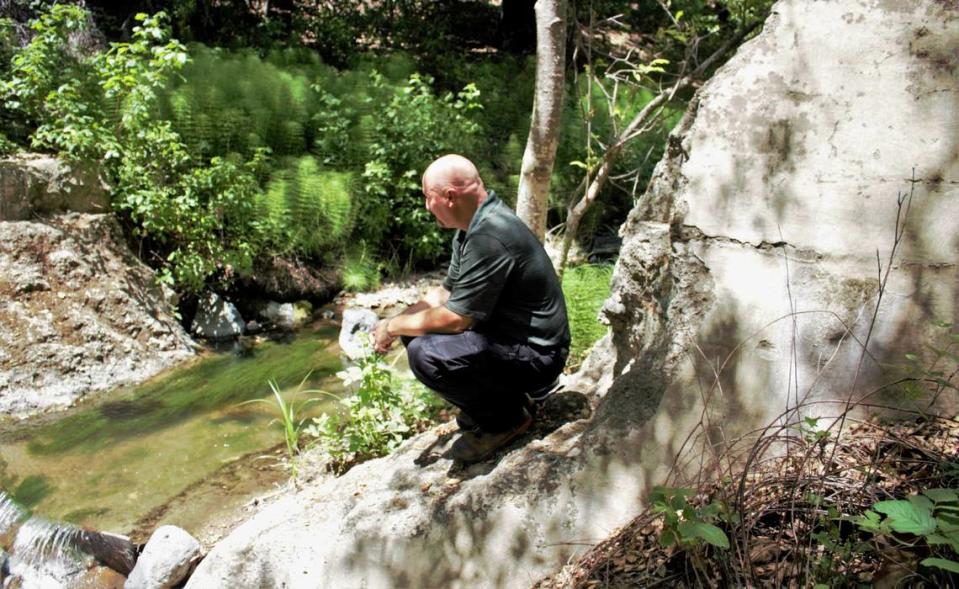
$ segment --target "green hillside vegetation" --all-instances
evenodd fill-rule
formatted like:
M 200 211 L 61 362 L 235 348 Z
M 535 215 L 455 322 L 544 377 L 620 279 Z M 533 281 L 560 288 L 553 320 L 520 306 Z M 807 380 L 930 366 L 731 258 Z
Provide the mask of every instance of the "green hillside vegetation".
M 209 286 L 223 286 L 250 271 L 257 257 L 281 255 L 324 267 L 350 267 L 352 276 L 364 275 L 374 284 L 378 274 L 432 268 L 446 260 L 448 239 L 423 206 L 418 179 L 426 163 L 445 152 L 465 153 L 477 162 L 489 186 L 509 200 L 514 198 L 532 101 L 533 59 L 507 53 L 480 60 L 459 57 L 439 82 L 423 70 L 423 61 L 397 50 L 352 54 L 349 68 L 338 69 L 324 63 L 317 50 L 293 47 L 223 49 L 171 40 L 166 15 L 141 15 L 129 41 L 111 43 L 106 49 L 71 48 L 71 39 L 90 29 L 91 16 L 78 6 L 55 5 L 40 11 L 32 24 L 33 38 L 26 46 L 17 49 L 7 35 L 0 54 L 4 101 L 0 117 L 6 123 L 0 149 L 53 151 L 67 158 L 101 161 L 114 192 L 114 205 L 147 260 L 181 291 L 197 292 Z M 590 156 L 592 138 L 606 134 L 614 120 L 582 108 L 587 79 L 570 80 L 566 118 L 554 174 L 553 215 L 558 222 Z M 634 191 L 614 186 L 589 216 L 584 237 L 614 227 L 632 205 Z M 662 138 L 680 110 L 678 104 L 659 131 L 631 145 L 619 164 L 622 171 L 639 169 L 646 178 L 662 150 Z M 619 118 L 628 117 L 652 97 L 650 93 L 623 91 L 618 100 Z

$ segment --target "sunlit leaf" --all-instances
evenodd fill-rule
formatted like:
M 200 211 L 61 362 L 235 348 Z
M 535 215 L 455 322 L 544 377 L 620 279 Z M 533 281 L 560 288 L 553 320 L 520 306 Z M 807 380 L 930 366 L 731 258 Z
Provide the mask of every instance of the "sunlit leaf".
M 919 535 L 926 535 L 932 533 L 936 530 L 936 520 L 932 517 L 931 510 L 922 507 L 911 501 L 895 500 L 877 502 L 873 507 L 876 511 L 887 515 L 890 527 L 895 532 Z
M 937 568 L 955 573 L 959 573 L 959 562 L 947 559 L 939 558 L 926 558 L 919 563 L 925 566 Z

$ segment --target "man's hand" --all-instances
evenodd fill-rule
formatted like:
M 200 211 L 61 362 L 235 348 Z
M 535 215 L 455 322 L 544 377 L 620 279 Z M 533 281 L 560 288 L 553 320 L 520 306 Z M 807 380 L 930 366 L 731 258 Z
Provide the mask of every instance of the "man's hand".
M 391 318 L 387 318 L 378 322 L 373 331 L 373 343 L 374 351 L 379 354 L 386 354 L 390 349 L 396 338 L 388 334 L 388 325 Z

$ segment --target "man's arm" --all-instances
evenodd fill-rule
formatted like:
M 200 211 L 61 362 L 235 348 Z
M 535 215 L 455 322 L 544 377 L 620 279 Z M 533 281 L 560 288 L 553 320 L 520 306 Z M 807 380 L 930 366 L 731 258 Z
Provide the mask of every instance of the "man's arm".
M 374 331 L 374 347 L 377 352 L 386 353 L 397 336 L 417 336 L 429 333 L 460 333 L 473 325 L 473 319 L 456 313 L 446 308 L 445 304 L 451 293 L 442 287 L 436 287 L 428 292 L 422 299 L 394 317 L 380 321 Z

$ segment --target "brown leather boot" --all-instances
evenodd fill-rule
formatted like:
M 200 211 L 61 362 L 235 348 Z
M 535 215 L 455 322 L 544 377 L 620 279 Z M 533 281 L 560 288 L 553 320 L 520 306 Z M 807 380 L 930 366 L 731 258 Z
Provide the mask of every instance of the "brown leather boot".
M 464 431 L 452 445 L 451 452 L 454 459 L 462 463 L 467 464 L 478 462 L 488 457 L 498 449 L 506 445 L 527 431 L 533 423 L 533 417 L 524 408 L 523 413 L 523 420 L 517 425 L 510 429 L 500 432 L 486 432 L 481 430 L 469 431 Z

